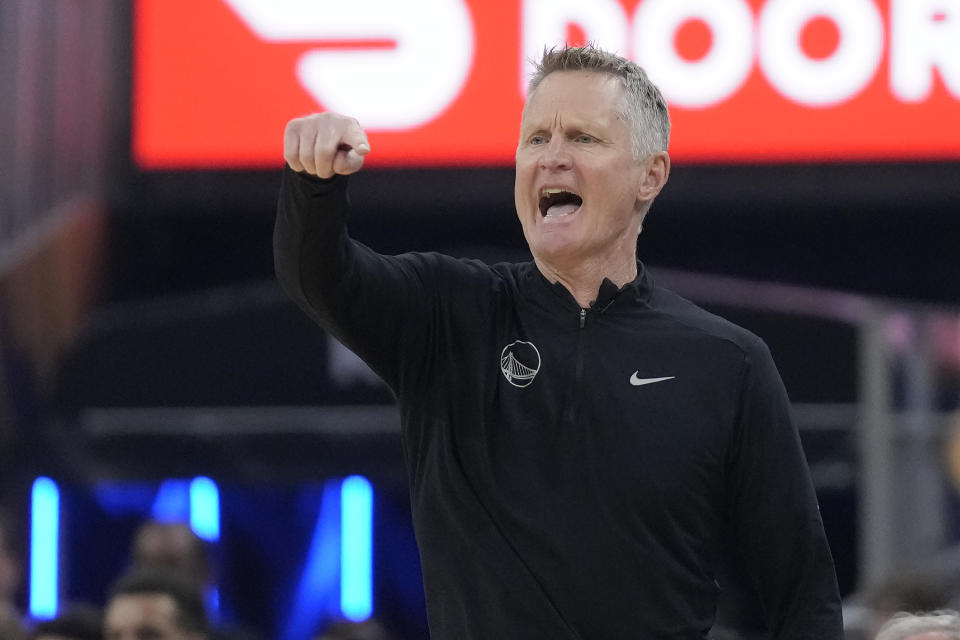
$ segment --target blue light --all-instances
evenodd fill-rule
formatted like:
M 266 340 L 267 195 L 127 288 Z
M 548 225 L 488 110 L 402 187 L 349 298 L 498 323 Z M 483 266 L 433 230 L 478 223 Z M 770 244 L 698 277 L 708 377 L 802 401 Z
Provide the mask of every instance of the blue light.
M 221 621 L 220 592 L 218 586 L 208 586 L 205 592 L 205 600 L 208 613 L 210 618 L 208 622 L 215 624 L 219 624 Z
M 93 486 L 92 491 L 94 499 L 107 514 L 117 517 L 133 514 L 140 515 L 149 510 L 156 494 L 156 487 L 151 483 L 143 482 L 135 483 L 113 484 L 105 482 L 100 482 Z
M 324 620 L 340 616 L 339 586 L 340 534 L 340 512 L 341 482 L 337 480 L 325 483 L 320 496 L 315 526 L 299 582 L 294 595 L 284 631 L 279 637 L 283 640 L 298 640 L 311 636 Z M 306 497 L 313 498 L 311 491 Z
M 341 513 L 340 604 L 342 613 L 348 620 L 361 621 L 371 617 L 373 609 L 372 578 L 372 545 L 373 493 L 371 485 L 366 478 L 359 476 L 351 476 L 343 480 L 341 487 Z
M 56 615 L 58 605 L 59 515 L 59 490 L 55 482 L 49 478 L 39 477 L 33 483 L 31 501 L 30 589 L 29 596 L 29 609 L 32 616 L 39 619 L 50 619 Z
M 190 525 L 194 532 L 201 538 L 210 542 L 218 542 L 220 535 L 220 501 L 218 488 L 214 481 L 206 477 L 196 477 L 189 485 L 189 499 Z
M 162 482 L 158 489 L 151 510 L 151 517 L 160 522 L 184 522 L 189 518 L 190 508 L 190 488 L 187 481 L 179 479 L 169 479 Z

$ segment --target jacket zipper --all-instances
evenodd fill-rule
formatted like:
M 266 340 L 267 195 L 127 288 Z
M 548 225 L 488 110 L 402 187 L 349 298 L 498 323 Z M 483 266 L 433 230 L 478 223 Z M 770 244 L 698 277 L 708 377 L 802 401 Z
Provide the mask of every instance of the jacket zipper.
M 569 405 L 569 410 L 567 416 L 567 423 L 574 427 L 578 421 L 580 392 L 579 392 L 583 368 L 583 329 L 585 329 L 588 309 L 582 307 L 579 312 L 579 327 L 580 331 L 577 332 L 577 343 L 575 363 L 575 374 L 572 392 L 572 399 Z
M 579 326 L 581 331 L 578 332 L 578 339 L 575 372 L 575 383 L 578 389 L 579 387 L 582 377 L 583 363 L 583 340 L 584 342 L 583 331 L 585 328 L 588 310 L 585 308 L 580 308 L 580 315 Z

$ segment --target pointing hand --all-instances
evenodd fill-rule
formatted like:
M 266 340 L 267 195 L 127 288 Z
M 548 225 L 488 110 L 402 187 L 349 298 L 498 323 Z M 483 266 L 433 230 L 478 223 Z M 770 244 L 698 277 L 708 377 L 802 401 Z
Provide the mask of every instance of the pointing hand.
M 293 170 L 310 174 L 322 178 L 329 178 L 336 174 L 348 175 L 357 172 L 363 166 L 364 156 L 371 150 L 365 133 L 356 119 L 331 112 L 325 112 L 291 120 L 287 125 L 284 134 L 284 159 Z

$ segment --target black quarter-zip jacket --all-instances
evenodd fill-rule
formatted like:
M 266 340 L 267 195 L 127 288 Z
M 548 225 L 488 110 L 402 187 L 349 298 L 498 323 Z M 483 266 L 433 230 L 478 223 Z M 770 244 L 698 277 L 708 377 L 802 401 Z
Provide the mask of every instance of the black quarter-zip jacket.
M 768 350 L 756 336 L 655 285 L 641 264 L 636 280 L 620 289 L 605 280 L 592 307 L 583 310 L 562 285 L 548 283 L 533 263 L 489 265 L 430 253 L 382 256 L 347 237 L 346 177 L 320 180 L 285 169 L 274 239 L 276 271 L 284 288 L 314 320 L 365 360 L 394 391 L 399 405 L 415 532 L 420 550 L 431 636 L 438 640 L 513 640 L 704 639 L 713 622 L 718 588 L 715 577 L 725 534 L 732 535 L 759 591 L 773 638 L 830 640 L 842 638 L 839 599 L 833 565 L 802 450 L 790 420 L 788 400 Z

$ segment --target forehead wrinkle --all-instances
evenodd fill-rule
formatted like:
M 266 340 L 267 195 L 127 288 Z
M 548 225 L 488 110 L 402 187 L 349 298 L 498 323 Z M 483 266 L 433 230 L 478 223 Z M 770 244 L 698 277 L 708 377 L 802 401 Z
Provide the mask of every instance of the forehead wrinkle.
M 615 124 L 621 124 L 630 129 L 631 125 L 624 108 L 624 89 L 617 77 L 607 75 L 607 79 L 619 89 L 617 98 L 609 110 L 597 110 L 594 105 L 581 105 L 571 104 L 558 96 L 553 96 L 535 110 L 540 114 L 534 115 L 531 108 L 538 96 L 542 100 L 543 83 L 529 93 L 521 115 L 520 131 L 529 134 L 532 130 L 549 131 L 565 131 L 564 127 L 579 131 L 589 129 L 595 136 L 597 128 L 606 129 Z M 578 111 L 581 107 L 586 107 L 585 114 Z M 572 121 L 568 112 L 572 109 L 574 111 Z M 588 73 L 584 75 L 589 78 L 595 74 Z

